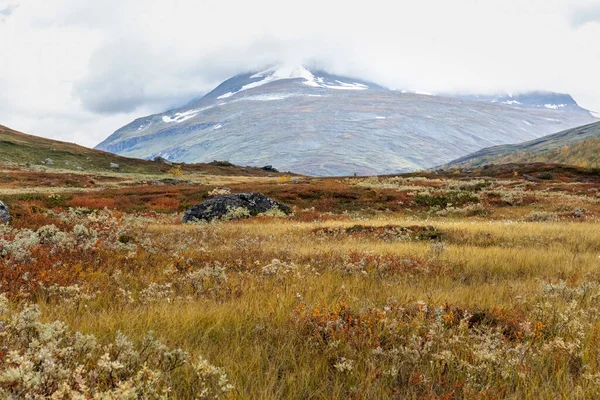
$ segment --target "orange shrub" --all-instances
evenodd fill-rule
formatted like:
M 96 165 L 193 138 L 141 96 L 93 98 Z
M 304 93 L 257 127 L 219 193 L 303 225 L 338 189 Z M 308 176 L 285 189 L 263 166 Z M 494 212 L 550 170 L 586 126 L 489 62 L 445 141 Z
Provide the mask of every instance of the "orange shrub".
M 36 229 L 42 226 L 56 223 L 53 218 L 51 218 L 44 214 L 46 208 L 42 201 L 24 201 L 11 205 L 12 214 L 14 218 L 13 223 L 13 227 L 24 229 L 22 228 Z
M 71 200 L 70 205 L 73 207 L 81 207 L 85 208 L 94 209 L 113 208 L 115 205 L 115 200 L 110 198 L 96 198 L 84 196 L 76 196 Z
M 165 197 L 160 197 L 162 198 L 155 199 L 150 202 L 149 208 L 153 210 L 168 211 L 178 211 L 180 203 L 177 199 Z

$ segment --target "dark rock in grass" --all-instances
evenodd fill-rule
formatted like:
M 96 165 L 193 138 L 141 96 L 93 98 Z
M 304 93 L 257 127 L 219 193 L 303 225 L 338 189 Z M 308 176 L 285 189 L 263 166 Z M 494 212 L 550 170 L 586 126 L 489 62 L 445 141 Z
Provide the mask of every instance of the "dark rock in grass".
M 233 194 L 220 195 L 205 201 L 192 207 L 185 212 L 183 219 L 184 223 L 192 222 L 196 220 L 209 222 L 215 220 L 220 220 L 236 212 L 235 217 L 242 217 L 255 216 L 271 210 L 277 209 L 287 214 L 290 213 L 290 208 L 286 205 L 273 200 L 259 193 L 237 193 Z
M 10 223 L 12 219 L 7 206 L 4 202 L 0 201 L 0 223 L 7 224 L 5 223 Z

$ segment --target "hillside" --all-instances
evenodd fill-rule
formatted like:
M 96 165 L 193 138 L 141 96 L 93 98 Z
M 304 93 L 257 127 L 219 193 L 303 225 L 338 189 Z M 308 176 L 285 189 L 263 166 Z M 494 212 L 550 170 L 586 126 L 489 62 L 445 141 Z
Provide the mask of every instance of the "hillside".
M 52 169 L 58 169 L 92 171 L 110 171 L 132 173 L 157 174 L 166 173 L 173 167 L 165 163 L 125 157 L 102 151 L 88 148 L 71 143 L 57 141 L 22 133 L 0 125 L 0 163 L 36 166 L 42 166 Z M 193 164 L 181 165 L 184 171 L 210 174 L 215 175 L 241 175 L 264 176 L 273 172 L 263 170 L 259 168 L 242 168 L 228 163 L 218 162 L 213 162 L 205 164 Z M 50 164 L 46 159 L 52 159 Z
M 556 163 L 596 168 L 600 166 L 600 122 L 564 131 L 520 144 L 497 146 L 484 149 L 449 163 L 448 166 L 457 167 L 474 167 L 491 164 L 522 163 L 533 162 Z
M 565 129 L 596 121 L 588 111 L 581 108 L 570 96 L 540 92 L 510 97 L 483 97 L 473 98 L 427 95 L 387 89 L 368 81 L 300 67 L 296 68 L 275 68 L 238 75 L 224 82 L 200 100 L 181 108 L 141 118 L 120 129 L 96 147 L 125 156 L 149 159 L 160 156 L 173 161 L 204 162 L 216 159 L 229 161 L 235 164 L 261 166 L 269 163 L 281 169 L 318 176 L 392 174 L 434 167 L 486 147 L 530 140 Z

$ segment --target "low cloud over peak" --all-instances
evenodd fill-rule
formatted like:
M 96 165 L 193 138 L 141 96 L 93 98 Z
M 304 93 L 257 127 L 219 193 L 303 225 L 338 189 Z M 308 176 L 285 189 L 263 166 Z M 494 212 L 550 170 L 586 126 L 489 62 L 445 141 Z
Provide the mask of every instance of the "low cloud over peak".
M 318 67 L 332 73 L 357 77 L 397 89 L 413 89 L 431 92 L 516 92 L 537 89 L 571 93 L 583 107 L 600 110 L 598 71 L 600 67 L 600 55 L 594 44 L 600 35 L 598 0 L 554 0 L 549 2 L 492 0 L 478 3 L 460 3 L 438 0 L 389 2 L 382 0 L 362 2 L 307 0 L 290 9 L 273 0 L 249 2 L 229 0 L 180 0 L 167 2 L 156 0 L 108 0 L 100 3 L 89 0 L 0 0 L 0 53 L 7 56 L 0 63 L 0 123 L 36 134 L 71 140 L 87 145 L 96 144 L 117 128 L 141 115 L 161 111 L 183 103 L 204 93 L 234 74 L 277 63 L 304 64 L 317 61 Z M 42 125 L 40 115 L 58 122 Z

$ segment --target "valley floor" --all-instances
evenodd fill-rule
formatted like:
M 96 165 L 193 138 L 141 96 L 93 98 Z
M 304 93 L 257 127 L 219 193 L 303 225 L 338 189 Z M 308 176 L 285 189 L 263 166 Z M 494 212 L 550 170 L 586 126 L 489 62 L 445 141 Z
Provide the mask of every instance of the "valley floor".
M 594 173 L 543 167 L 524 170 L 517 168 L 446 175 L 422 174 L 398 177 L 319 179 L 293 177 L 231 178 L 203 176 L 161 177 L 148 178 L 139 176 L 72 179 L 59 176 L 22 185 L 27 170 L 4 170 L 0 185 L 1 198 L 13 213 L 13 224 L 0 229 L 0 270 L 3 331 L 0 337 L 0 391 L 11 398 L 55 395 L 59 398 L 89 398 L 100 394 L 108 398 L 236 398 L 399 399 L 598 398 L 600 394 L 600 229 L 600 176 Z M 294 215 L 286 217 L 259 216 L 252 219 L 181 225 L 182 211 L 224 184 L 233 192 L 255 190 L 293 206 Z

